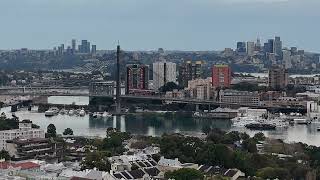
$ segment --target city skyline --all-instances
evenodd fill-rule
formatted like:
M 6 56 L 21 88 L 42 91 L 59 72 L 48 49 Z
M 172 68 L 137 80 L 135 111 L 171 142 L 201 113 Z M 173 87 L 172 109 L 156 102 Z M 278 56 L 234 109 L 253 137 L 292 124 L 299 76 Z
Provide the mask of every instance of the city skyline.
M 17 49 L 25 47 L 31 49 L 49 49 L 61 43 L 69 43 L 70 39 L 87 39 L 95 43 L 99 49 L 114 49 L 119 39 L 124 49 L 137 50 L 153 50 L 159 47 L 170 50 L 222 50 L 227 47 L 233 47 L 237 41 L 254 41 L 259 36 L 263 42 L 275 36 L 281 36 L 285 46 L 295 46 L 313 52 L 319 52 L 317 39 L 313 37 L 318 33 L 319 25 L 309 20 L 316 19 L 320 14 L 317 10 L 320 4 L 315 0 L 300 1 L 296 0 L 275 0 L 271 1 L 259 0 L 244 0 L 186 1 L 182 4 L 177 1 L 150 2 L 145 0 L 137 1 L 106 1 L 98 0 L 90 1 L 86 0 L 52 1 L 45 0 L 41 1 L 37 0 L 21 1 L 0 1 L 0 20 L 5 24 L 0 31 L 0 49 Z

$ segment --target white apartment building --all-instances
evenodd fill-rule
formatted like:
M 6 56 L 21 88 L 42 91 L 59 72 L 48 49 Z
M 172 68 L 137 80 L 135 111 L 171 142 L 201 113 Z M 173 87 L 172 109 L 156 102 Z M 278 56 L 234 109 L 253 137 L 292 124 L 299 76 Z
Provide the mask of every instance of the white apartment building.
M 156 90 L 163 86 L 165 83 L 172 82 L 176 83 L 176 75 L 177 77 L 176 70 L 176 63 L 168 62 L 156 62 L 154 63 L 153 64 L 153 85 Z
M 291 58 L 291 51 L 287 50 L 283 50 L 282 52 L 283 56 L 283 64 L 284 64 L 286 69 L 288 69 L 292 67 Z
M 24 120 L 25 121 L 20 122 L 19 125 L 19 129 L 15 129 L 9 130 L 0 131 L 0 150 L 7 150 L 7 145 L 6 141 L 8 140 L 12 140 L 17 138 L 22 139 L 42 138 L 45 138 L 45 132 L 43 131 L 45 130 L 32 128 L 32 123 L 33 122 Z

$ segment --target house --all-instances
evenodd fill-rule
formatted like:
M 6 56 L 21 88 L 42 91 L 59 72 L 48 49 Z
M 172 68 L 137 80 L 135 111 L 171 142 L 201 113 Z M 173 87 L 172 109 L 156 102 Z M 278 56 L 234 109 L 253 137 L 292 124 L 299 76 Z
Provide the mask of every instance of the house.
M 235 180 L 239 178 L 240 177 L 244 177 L 245 175 L 244 173 L 237 169 L 228 169 L 222 168 L 218 166 L 200 165 L 202 166 L 199 166 L 198 170 L 205 174 L 208 179 L 210 179 L 214 177 L 219 175 L 220 176 L 226 177 L 231 180 Z

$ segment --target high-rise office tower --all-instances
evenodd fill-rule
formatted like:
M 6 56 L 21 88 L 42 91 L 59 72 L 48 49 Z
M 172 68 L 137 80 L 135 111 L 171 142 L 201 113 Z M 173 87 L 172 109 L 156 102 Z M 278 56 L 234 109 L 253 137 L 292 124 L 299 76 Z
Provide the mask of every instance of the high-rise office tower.
M 201 61 L 196 61 L 194 62 L 190 60 L 189 61 L 185 61 L 181 66 L 180 64 L 179 71 L 179 85 L 184 86 L 182 87 L 187 87 L 188 85 L 188 81 L 191 80 L 201 78 L 202 74 L 202 70 L 203 62 Z
M 286 70 L 287 69 L 288 69 L 292 67 L 291 58 L 291 51 L 289 50 L 283 50 L 282 53 L 282 64 L 284 64 Z
M 74 54 L 76 51 L 76 40 L 74 39 L 72 39 L 72 50 Z
M 288 85 L 288 71 L 282 66 L 272 66 L 269 70 L 268 84 L 270 88 L 274 89 L 275 90 L 280 90 L 284 88 Z
M 131 90 L 146 90 L 148 89 L 149 77 L 149 66 L 145 65 L 137 64 L 128 64 L 126 67 L 126 93 L 127 95 L 130 91 Z
M 235 50 L 239 53 L 246 53 L 246 43 L 244 42 L 237 42 L 237 50 Z
M 173 82 L 176 83 L 176 64 L 171 62 L 156 62 L 154 63 L 153 64 L 153 81 L 154 89 L 158 89 L 164 85 L 169 82 Z
M 274 42 L 274 44 L 273 49 L 274 47 L 273 51 L 277 56 L 282 57 L 282 42 L 279 36 L 278 38 L 276 35 Z
M 91 52 L 91 54 L 95 55 L 96 53 L 96 45 L 92 45 Z
M 222 88 L 226 87 L 230 87 L 231 81 L 231 68 L 227 65 L 214 65 L 212 69 L 212 86 L 214 87 L 218 87 Z
M 254 42 L 247 42 L 247 55 L 251 56 L 254 55 L 255 47 L 255 46 Z
M 89 42 L 86 40 L 82 40 L 81 45 L 81 50 L 78 50 L 82 53 L 90 53 L 90 42 Z
M 262 50 L 261 47 L 261 43 L 260 38 L 257 38 L 257 40 L 255 46 L 255 51 L 261 51 Z

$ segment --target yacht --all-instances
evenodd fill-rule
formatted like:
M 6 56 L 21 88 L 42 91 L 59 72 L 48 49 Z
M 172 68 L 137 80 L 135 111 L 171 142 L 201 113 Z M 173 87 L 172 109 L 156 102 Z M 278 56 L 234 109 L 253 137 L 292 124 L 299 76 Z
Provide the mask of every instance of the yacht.
M 63 115 L 67 113 L 67 110 L 63 109 L 61 109 L 60 111 L 60 115 L 61 114 Z
M 112 114 L 109 114 L 109 113 L 105 111 L 102 115 L 102 117 L 112 117 Z
M 53 116 L 58 115 L 59 111 L 60 110 L 56 107 L 51 107 L 53 108 L 49 108 L 49 110 L 45 111 L 45 116 L 49 117 Z
M 296 124 L 305 125 L 306 125 L 310 123 L 306 118 L 298 118 L 294 119 L 294 121 Z
M 81 109 L 79 113 L 79 116 L 83 117 L 83 115 L 84 117 L 86 113 L 84 109 Z
M 98 112 L 94 112 L 93 115 L 94 118 L 98 118 L 102 116 L 102 113 Z
M 68 115 L 72 116 L 73 114 L 74 116 L 74 112 L 75 113 L 73 109 L 71 109 L 70 111 L 69 109 Z

